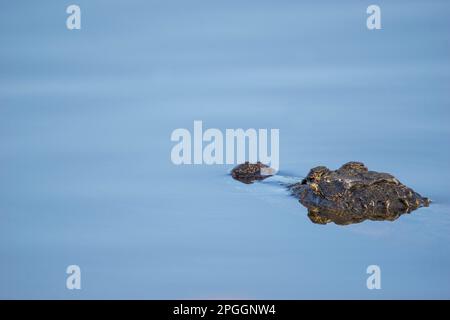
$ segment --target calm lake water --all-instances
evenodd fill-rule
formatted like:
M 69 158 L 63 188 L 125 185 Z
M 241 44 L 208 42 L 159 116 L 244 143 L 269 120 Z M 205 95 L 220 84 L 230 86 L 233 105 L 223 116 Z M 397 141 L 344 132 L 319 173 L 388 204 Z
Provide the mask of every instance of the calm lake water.
M 0 21 L 0 298 L 287 298 L 450 298 L 450 41 L 449 1 L 377 1 L 382 11 L 382 30 L 370 31 L 366 28 L 366 8 L 372 1 L 177 1 L 76 1 L 82 11 L 82 30 L 70 31 L 65 28 L 66 1 L 3 1 Z M 285 174 L 303 177 L 313 166 L 324 165 L 334 169 L 351 160 L 363 161 L 370 169 L 393 173 L 399 180 L 435 202 L 430 206 L 400 217 L 396 222 L 367 222 L 346 226 L 312 224 L 305 209 L 282 188 L 267 182 L 245 186 L 227 176 L 232 166 L 175 166 L 170 159 L 172 131 L 177 128 L 192 129 L 194 120 L 202 120 L 205 128 L 280 128 L 280 171 Z M 78 264 L 82 271 L 82 290 L 66 290 L 66 266 Z M 382 290 L 366 289 L 366 267 L 373 264 L 380 265 Z

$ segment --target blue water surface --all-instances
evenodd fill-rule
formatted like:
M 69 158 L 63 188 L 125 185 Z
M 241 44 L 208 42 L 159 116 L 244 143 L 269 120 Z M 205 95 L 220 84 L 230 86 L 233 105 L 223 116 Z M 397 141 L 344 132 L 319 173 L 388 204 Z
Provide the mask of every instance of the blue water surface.
M 0 18 L 0 298 L 147 298 L 151 299 L 206 298 L 294 299 L 309 298 L 450 298 L 450 91 L 450 2 L 442 0 L 376 1 L 382 11 L 382 30 L 369 31 L 366 26 L 366 10 L 371 1 L 179 0 L 160 1 L 76 0 L 82 11 L 82 29 L 69 31 L 66 27 L 68 1 L 20 1 L 1 1 Z M 405 184 L 433 200 L 433 204 L 391 222 L 367 222 L 346 226 L 312 224 L 305 210 L 286 190 L 271 183 L 244 185 L 227 176 L 232 165 L 174 165 L 170 159 L 172 130 L 179 128 L 193 129 L 193 120 L 202 120 L 205 128 L 280 128 L 280 171 L 295 176 L 305 175 L 312 166 L 325 165 L 333 170 L 349 160 L 363 161 L 370 169 L 392 173 Z M 66 290 L 66 266 L 78 264 L 82 271 L 82 290 Z M 366 267 L 373 264 L 381 266 L 381 290 L 366 289 Z

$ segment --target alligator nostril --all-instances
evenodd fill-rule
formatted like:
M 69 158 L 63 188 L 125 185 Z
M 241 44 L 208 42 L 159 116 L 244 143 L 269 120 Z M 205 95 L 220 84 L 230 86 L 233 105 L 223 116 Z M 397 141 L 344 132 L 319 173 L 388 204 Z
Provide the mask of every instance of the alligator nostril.
M 247 161 L 244 163 L 239 165 L 232 169 L 231 174 L 233 178 L 241 182 L 246 184 L 250 184 L 258 180 L 262 180 L 267 178 L 271 176 L 275 173 L 275 170 L 264 164 L 260 162 L 254 163 L 250 163 Z

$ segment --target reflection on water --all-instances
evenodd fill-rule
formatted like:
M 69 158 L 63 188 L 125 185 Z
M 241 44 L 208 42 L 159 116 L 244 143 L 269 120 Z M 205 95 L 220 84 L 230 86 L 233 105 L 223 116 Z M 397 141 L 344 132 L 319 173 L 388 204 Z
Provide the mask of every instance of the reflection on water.
M 314 223 L 319 224 L 327 224 L 332 222 L 338 225 L 348 225 L 356 223 L 360 223 L 367 220 L 376 221 L 393 221 L 399 218 L 402 214 L 409 213 L 408 211 L 387 211 L 383 213 L 355 213 L 351 211 L 342 211 L 332 210 L 320 208 L 308 208 L 308 216 L 310 220 Z

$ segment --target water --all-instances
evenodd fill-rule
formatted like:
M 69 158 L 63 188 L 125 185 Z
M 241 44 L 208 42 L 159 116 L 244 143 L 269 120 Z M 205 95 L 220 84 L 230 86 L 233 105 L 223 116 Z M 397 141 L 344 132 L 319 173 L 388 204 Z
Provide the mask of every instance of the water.
M 67 31 L 65 5 L 59 1 L 2 2 L 0 13 L 0 298 L 364 298 L 450 298 L 450 182 L 449 121 L 450 50 L 448 38 L 450 4 L 445 1 L 377 1 L 382 9 L 382 31 L 368 31 L 365 25 L 367 1 L 245 1 L 134 1 L 77 1 L 82 10 L 82 31 Z M 270 183 L 243 185 L 227 176 L 231 166 L 174 166 L 170 159 L 170 133 L 177 128 L 192 128 L 194 120 L 202 120 L 205 128 L 280 128 L 280 172 L 293 176 L 304 176 L 310 168 L 321 164 L 333 169 L 350 160 L 362 161 L 372 170 L 388 172 L 435 203 L 391 222 L 367 222 L 348 226 L 311 224 L 306 211 L 285 189 Z M 67 291 L 65 268 L 72 263 L 82 267 L 82 290 Z M 382 269 L 382 290 L 366 289 L 366 268 L 373 263 Z

